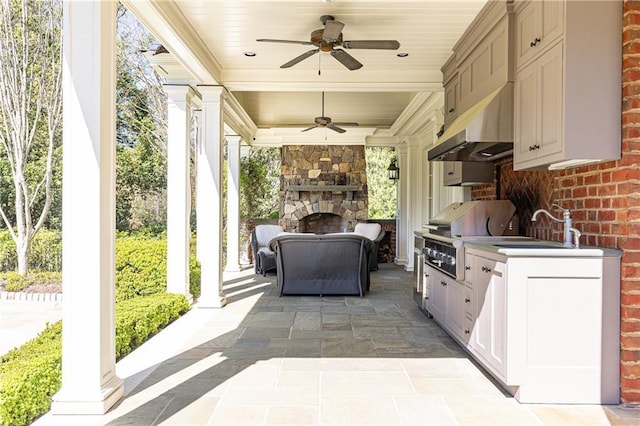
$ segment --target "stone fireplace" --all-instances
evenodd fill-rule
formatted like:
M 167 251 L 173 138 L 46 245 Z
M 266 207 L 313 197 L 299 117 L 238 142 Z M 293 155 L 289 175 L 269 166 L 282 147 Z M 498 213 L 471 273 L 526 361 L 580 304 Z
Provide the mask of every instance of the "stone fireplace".
M 282 149 L 281 184 L 280 224 L 287 232 L 306 232 L 323 233 L 353 231 L 355 223 L 368 220 L 368 200 L 366 174 L 365 146 L 286 145 Z

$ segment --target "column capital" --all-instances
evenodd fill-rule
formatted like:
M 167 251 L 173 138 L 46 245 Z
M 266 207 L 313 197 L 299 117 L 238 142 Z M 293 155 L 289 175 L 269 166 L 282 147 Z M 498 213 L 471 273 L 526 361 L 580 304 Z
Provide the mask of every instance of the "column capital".
M 240 135 L 225 135 L 225 139 L 228 145 L 240 145 L 242 138 Z
M 222 100 L 224 98 L 225 90 L 224 86 L 206 85 L 198 85 L 197 89 L 202 96 L 202 102 L 214 102 Z
M 187 102 L 191 103 L 192 99 L 196 96 L 196 92 L 188 85 L 170 85 L 164 84 L 163 88 L 169 99 L 174 102 Z

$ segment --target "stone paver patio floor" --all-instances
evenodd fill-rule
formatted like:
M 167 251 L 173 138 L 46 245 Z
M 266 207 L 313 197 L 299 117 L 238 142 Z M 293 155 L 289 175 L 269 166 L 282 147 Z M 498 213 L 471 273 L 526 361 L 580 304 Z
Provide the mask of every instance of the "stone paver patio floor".
M 194 309 L 117 364 L 118 375 L 125 379 L 126 397 L 104 416 L 43 416 L 35 425 L 405 425 L 640 425 L 640 410 L 616 406 L 560 405 L 522 405 L 508 395 L 479 369 L 447 334 L 420 312 L 412 298 L 412 274 L 395 265 L 382 264 L 380 270 L 372 273 L 372 289 L 366 297 L 277 297 L 274 278 L 254 275 L 252 269 L 225 277 L 225 291 L 230 303 L 223 309 Z

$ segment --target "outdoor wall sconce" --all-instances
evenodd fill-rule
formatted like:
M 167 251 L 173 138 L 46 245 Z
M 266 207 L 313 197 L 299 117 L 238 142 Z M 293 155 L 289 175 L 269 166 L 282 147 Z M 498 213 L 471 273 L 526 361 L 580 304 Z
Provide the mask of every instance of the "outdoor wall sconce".
M 396 159 L 392 159 L 390 164 L 388 168 L 387 168 L 389 179 L 393 180 L 395 184 L 399 179 L 400 175 L 399 174 L 400 170 L 396 163 L 397 161 Z

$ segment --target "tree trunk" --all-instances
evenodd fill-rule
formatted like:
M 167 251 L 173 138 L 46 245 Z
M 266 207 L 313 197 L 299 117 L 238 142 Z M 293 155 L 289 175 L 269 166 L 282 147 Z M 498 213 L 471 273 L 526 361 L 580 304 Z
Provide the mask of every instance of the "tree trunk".
M 18 273 L 23 276 L 26 276 L 28 272 L 28 263 L 30 247 L 30 244 L 27 238 L 20 238 L 16 243 L 17 254 L 18 268 Z

